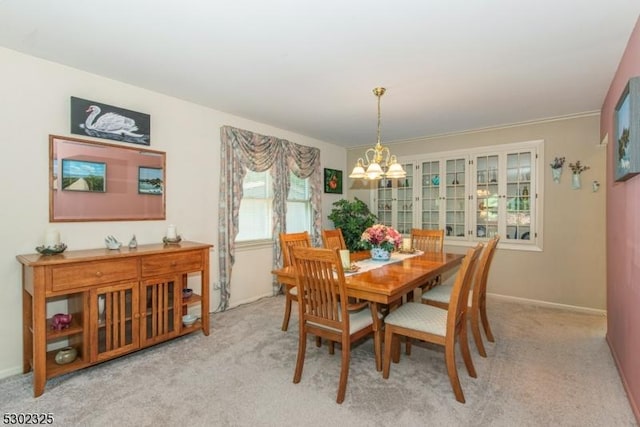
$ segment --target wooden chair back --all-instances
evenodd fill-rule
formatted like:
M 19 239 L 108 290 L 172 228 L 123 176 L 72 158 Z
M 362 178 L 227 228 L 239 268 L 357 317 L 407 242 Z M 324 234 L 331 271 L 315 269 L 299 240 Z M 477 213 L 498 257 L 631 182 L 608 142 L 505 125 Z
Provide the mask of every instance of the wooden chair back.
M 412 248 L 427 252 L 442 252 L 444 247 L 444 240 L 445 230 L 434 230 L 418 229 L 414 228 L 411 231 Z
M 318 325 L 324 328 L 349 332 L 349 319 L 346 304 L 340 304 L 340 301 L 347 301 L 344 274 L 337 249 L 307 248 L 298 246 L 292 249 L 293 261 L 297 276 L 300 313 L 300 318 L 306 325 L 309 332 L 313 327 L 309 324 Z M 304 295 L 304 301 L 300 301 L 301 295 Z
M 461 328 L 466 328 L 466 315 L 468 304 L 469 291 L 471 286 L 474 270 L 483 246 L 483 244 L 477 244 L 474 248 L 470 248 L 467 252 L 463 260 L 454 283 L 448 308 L 446 338 L 446 340 L 452 340 L 451 345 L 455 343 L 456 336 L 460 333 Z
M 305 232 L 295 233 L 280 233 L 280 244 L 282 253 L 283 263 L 283 267 L 287 267 L 293 265 L 292 253 L 291 248 L 299 246 L 306 247 L 312 247 L 310 236 L 306 230 Z
M 347 249 L 343 234 L 340 228 L 332 230 L 322 230 L 322 236 L 324 248 L 333 249 Z
M 497 245 L 500 239 L 500 236 L 496 236 L 488 241 L 478 261 L 478 264 L 474 275 L 472 295 L 472 307 L 476 308 L 480 306 L 480 301 L 486 299 L 486 289 L 488 274 Z

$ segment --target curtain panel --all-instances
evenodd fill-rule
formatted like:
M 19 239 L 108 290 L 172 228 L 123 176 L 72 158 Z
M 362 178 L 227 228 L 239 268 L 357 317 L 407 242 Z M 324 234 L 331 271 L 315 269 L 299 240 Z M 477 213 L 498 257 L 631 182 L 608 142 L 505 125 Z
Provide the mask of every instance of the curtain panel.
M 247 170 L 262 172 L 269 170 L 272 177 L 274 198 L 272 227 L 273 245 L 273 268 L 282 267 L 279 233 L 286 232 L 286 203 L 290 185 L 290 172 L 301 178 L 310 178 L 312 223 L 311 237 L 315 246 L 319 246 L 321 242 L 322 215 L 321 210 L 322 183 L 320 159 L 320 149 L 304 146 L 271 136 L 267 136 L 228 126 L 222 126 L 221 131 L 220 197 L 219 203 L 218 248 L 220 292 L 220 304 L 216 311 L 223 311 L 228 308 L 230 293 L 230 285 L 232 269 L 235 262 L 235 239 L 238 233 L 238 218 L 240 203 L 243 196 L 243 181 Z M 274 278 L 273 289 L 274 295 L 280 292 L 280 287 Z

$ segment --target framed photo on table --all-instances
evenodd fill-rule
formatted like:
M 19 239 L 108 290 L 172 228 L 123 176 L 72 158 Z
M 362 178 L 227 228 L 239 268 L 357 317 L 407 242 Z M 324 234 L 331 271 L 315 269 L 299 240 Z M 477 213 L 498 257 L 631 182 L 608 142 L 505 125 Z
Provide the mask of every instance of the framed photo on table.
M 343 182 L 342 171 L 340 170 L 325 168 L 324 171 L 324 193 L 343 194 Z
M 615 181 L 625 181 L 637 174 L 640 173 L 640 77 L 635 77 L 630 79 L 622 93 L 614 111 L 614 133 L 615 137 L 614 158 L 614 175 Z

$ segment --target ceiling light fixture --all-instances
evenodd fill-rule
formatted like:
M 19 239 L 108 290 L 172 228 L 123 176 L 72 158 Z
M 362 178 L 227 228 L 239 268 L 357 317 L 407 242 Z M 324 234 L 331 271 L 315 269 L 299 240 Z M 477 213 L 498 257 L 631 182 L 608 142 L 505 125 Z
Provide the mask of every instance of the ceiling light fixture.
M 406 172 L 398 162 L 395 155 L 391 155 L 389 148 L 382 146 L 381 142 L 380 131 L 381 116 L 380 111 L 380 99 L 387 89 L 380 87 L 373 89 L 374 95 L 378 98 L 377 133 L 377 141 L 374 147 L 366 150 L 364 158 L 358 158 L 356 165 L 349 176 L 351 178 L 370 180 L 375 180 L 383 178 L 406 178 Z

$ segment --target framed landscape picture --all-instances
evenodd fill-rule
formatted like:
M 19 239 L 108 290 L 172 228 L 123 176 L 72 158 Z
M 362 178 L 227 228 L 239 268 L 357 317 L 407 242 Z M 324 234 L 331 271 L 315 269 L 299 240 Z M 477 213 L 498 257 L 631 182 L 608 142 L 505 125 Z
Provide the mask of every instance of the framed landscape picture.
M 106 164 L 101 162 L 84 161 L 71 159 L 62 159 L 61 178 L 61 189 L 64 191 L 72 191 L 95 192 L 103 193 L 106 192 Z
M 615 137 L 614 158 L 614 175 L 615 181 L 625 181 L 640 172 L 640 77 L 635 77 L 630 79 L 622 93 L 614 111 L 614 133 Z
M 163 169 L 159 168 L 144 167 L 140 166 L 138 173 L 138 190 L 139 194 L 162 195 L 164 186 L 163 179 L 164 174 Z
M 342 188 L 343 182 L 342 175 L 342 171 L 338 170 L 325 168 L 324 171 L 324 192 L 327 193 L 342 194 L 343 192 Z

